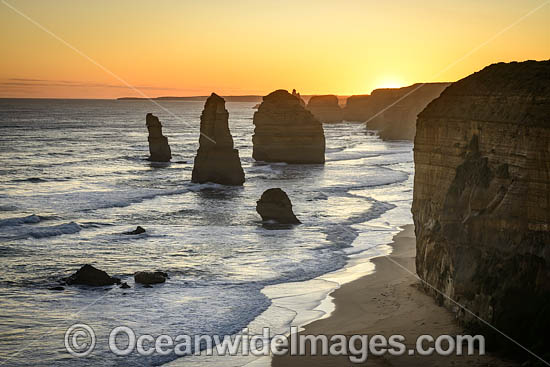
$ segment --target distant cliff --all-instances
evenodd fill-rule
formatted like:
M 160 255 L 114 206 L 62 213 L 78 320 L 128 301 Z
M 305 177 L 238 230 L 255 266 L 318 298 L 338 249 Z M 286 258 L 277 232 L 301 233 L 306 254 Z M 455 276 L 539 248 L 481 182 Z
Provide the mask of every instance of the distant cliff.
M 173 101 L 206 101 L 210 96 L 183 96 L 185 97 L 177 96 L 163 96 L 159 97 L 148 98 L 136 97 L 120 97 L 116 100 L 150 100 Z M 227 96 L 223 97 L 226 102 L 261 102 L 263 96 L 255 95 L 243 95 L 241 96 Z
M 441 93 L 451 83 L 418 83 L 407 87 L 397 88 L 376 89 L 369 95 L 360 95 L 352 96 L 347 99 L 346 106 L 344 110 L 344 119 L 348 121 L 366 121 L 368 129 L 378 130 L 382 139 L 387 140 L 414 140 L 417 113 L 421 111 L 434 99 L 438 97 Z
M 460 321 L 474 329 L 479 329 L 496 338 L 489 345 L 512 346 L 493 329 L 478 319 L 474 314 L 520 343 L 546 358 L 550 357 L 548 330 L 550 326 L 550 61 L 494 64 L 453 84 L 419 114 L 414 148 L 415 176 L 412 211 L 416 230 L 417 246 L 416 264 L 418 275 L 441 293 L 426 287 L 439 301 L 455 310 Z M 459 308 L 449 298 L 466 307 L 469 311 Z

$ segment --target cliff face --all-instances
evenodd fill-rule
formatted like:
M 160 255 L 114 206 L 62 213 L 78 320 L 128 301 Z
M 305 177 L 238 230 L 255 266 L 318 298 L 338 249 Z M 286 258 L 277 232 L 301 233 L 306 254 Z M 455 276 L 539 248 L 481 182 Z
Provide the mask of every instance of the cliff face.
M 367 121 L 367 126 L 369 129 L 378 130 L 382 139 L 387 140 L 413 140 L 415 134 L 416 118 L 419 112 L 423 110 L 433 99 L 437 98 L 446 87 L 450 85 L 449 83 L 418 83 L 407 87 L 378 89 L 374 90 L 371 95 L 357 96 L 352 96 L 348 98 L 344 112 L 344 119 L 351 121 Z
M 200 145 L 195 158 L 192 174 L 192 182 L 199 183 L 212 182 L 227 185 L 241 185 L 245 182 L 244 172 L 241 165 L 238 150 L 233 148 L 233 140 L 228 125 L 228 120 L 229 114 L 225 107 L 225 100 L 213 92 L 206 102 L 201 117 L 200 129 L 201 133 L 199 140 Z
M 255 126 L 253 138 L 253 159 L 262 161 L 273 162 L 302 163 L 306 164 L 315 163 L 324 163 L 325 139 L 322 124 L 307 110 L 303 106 L 303 101 L 284 90 L 278 90 L 264 97 L 262 103 L 254 115 L 253 121 Z
M 157 162 L 166 162 L 170 161 L 171 157 L 171 150 L 166 137 L 162 135 L 162 125 L 157 117 L 150 113 L 146 114 L 146 125 L 149 134 L 148 138 L 150 154 L 149 160 Z
M 474 329 L 479 328 L 496 337 L 493 345 L 506 341 L 470 313 L 459 308 L 445 297 L 450 297 L 487 322 L 527 347 L 541 353 L 548 353 L 548 331 L 550 320 L 550 61 L 539 62 L 530 61 L 520 63 L 494 64 L 451 85 L 418 116 L 414 153 L 415 167 L 414 197 L 412 209 L 417 237 L 417 251 L 416 264 L 418 275 L 428 283 L 442 292 L 445 296 L 427 288 L 439 301 L 455 309 L 460 320 Z
M 323 123 L 337 123 L 342 122 L 343 118 L 343 113 L 341 108 L 339 105 L 338 98 L 334 95 L 322 95 L 320 96 L 315 96 L 311 97 L 308 103 L 307 108 L 317 119 Z

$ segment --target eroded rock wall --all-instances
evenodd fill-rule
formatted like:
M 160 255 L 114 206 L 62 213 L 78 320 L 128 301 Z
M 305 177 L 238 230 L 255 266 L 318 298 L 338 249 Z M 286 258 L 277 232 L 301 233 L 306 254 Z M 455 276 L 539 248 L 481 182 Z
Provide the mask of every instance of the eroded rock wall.
M 441 293 L 427 287 L 427 291 L 444 304 L 455 310 L 460 321 L 474 329 L 481 329 L 494 339 L 491 346 L 506 345 L 507 341 L 476 316 L 538 353 L 548 353 L 548 329 L 550 325 L 550 61 L 539 62 L 529 61 L 520 63 L 494 64 L 451 85 L 418 116 L 414 150 L 415 172 L 413 211 L 417 242 L 416 266 L 418 275 Z M 464 306 L 468 311 L 458 307 L 451 299 Z

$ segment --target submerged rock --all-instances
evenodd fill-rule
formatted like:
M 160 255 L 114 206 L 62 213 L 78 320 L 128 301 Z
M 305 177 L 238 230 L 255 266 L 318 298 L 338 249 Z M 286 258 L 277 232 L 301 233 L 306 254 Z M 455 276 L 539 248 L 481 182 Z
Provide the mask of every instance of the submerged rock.
M 303 101 L 284 90 L 277 90 L 264 97 L 262 103 L 254 115 L 253 121 L 255 126 L 253 138 L 253 158 L 258 161 L 275 162 L 282 162 L 298 164 L 306 164 L 325 163 L 325 138 L 322 125 L 303 105 Z
M 125 289 L 127 289 L 132 288 L 126 283 L 128 282 L 122 282 L 120 286 L 120 288 Z
M 242 185 L 245 180 L 244 172 L 241 165 L 238 150 L 233 148 L 233 141 L 228 124 L 228 120 L 229 114 L 225 107 L 225 100 L 213 92 L 207 100 L 201 116 L 199 147 L 194 162 L 192 174 L 192 182 L 199 183 L 211 182 L 226 185 Z
M 279 223 L 286 224 L 299 224 L 301 223 L 293 213 L 291 201 L 285 192 L 279 188 L 272 188 L 265 191 L 257 203 L 256 209 L 264 221 L 273 220 Z
M 432 287 L 426 290 L 449 308 L 456 308 L 456 302 L 468 310 L 457 308 L 457 317 L 463 324 L 482 332 L 495 349 L 498 345 L 511 351 L 515 346 L 493 331 L 497 329 L 541 356 L 548 356 L 548 329 L 550 325 L 550 183 L 550 61 L 502 63 L 492 65 L 452 84 L 418 116 L 414 150 L 415 172 L 412 210 L 416 231 L 416 267 L 418 275 Z
M 146 125 L 148 129 L 149 134 L 148 138 L 150 155 L 149 160 L 156 162 L 168 162 L 172 158 L 171 154 L 171 150 L 166 137 L 162 135 L 162 125 L 157 117 L 150 113 L 146 114 Z
M 143 227 L 139 226 L 137 226 L 135 230 L 122 233 L 125 235 L 136 235 L 141 234 L 146 232 L 146 231 Z
M 337 123 L 342 122 L 343 118 L 343 113 L 341 108 L 339 104 L 337 96 L 333 95 L 321 95 L 311 97 L 308 103 L 307 108 L 317 119 L 323 123 Z
M 48 288 L 49 290 L 54 291 L 62 291 L 66 289 L 62 286 L 56 286 L 54 287 Z
M 66 284 L 71 285 L 80 285 L 99 286 L 103 286 L 116 284 L 120 284 L 120 279 L 113 277 L 109 276 L 105 271 L 100 270 L 89 264 L 84 264 L 77 272 L 65 279 Z
M 164 272 L 158 271 L 152 272 L 143 271 L 139 272 L 136 272 L 134 275 L 135 282 L 138 283 L 146 285 L 164 283 L 168 277 L 168 274 Z

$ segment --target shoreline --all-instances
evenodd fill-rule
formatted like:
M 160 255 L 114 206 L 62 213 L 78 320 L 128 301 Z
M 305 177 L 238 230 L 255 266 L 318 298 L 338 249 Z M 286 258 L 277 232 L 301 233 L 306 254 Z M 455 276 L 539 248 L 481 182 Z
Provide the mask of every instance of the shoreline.
M 403 230 L 393 237 L 391 254 L 370 259 L 375 267 L 375 271 L 341 286 L 330 294 L 335 309 L 328 316 L 314 321 L 304 326 L 300 334 L 309 335 L 333 335 L 337 334 L 350 335 L 356 334 L 369 335 L 381 334 L 387 337 L 396 334 L 404 335 L 407 349 L 414 348 L 417 336 L 428 334 L 434 336 L 445 335 L 469 334 L 455 322 L 454 314 L 445 308 L 438 306 L 433 298 L 424 293 L 420 288 L 420 281 L 408 271 L 415 273 L 415 261 L 416 245 L 413 225 L 405 225 Z M 432 355 L 427 357 L 416 355 L 391 356 L 387 353 L 380 357 L 370 355 L 365 363 L 355 365 L 382 366 L 457 366 L 462 365 L 486 367 L 518 366 L 520 364 L 489 353 L 483 356 L 452 355 L 448 356 Z M 292 356 L 286 355 L 273 357 L 271 366 L 275 367 L 298 366 L 353 366 L 347 356 Z M 401 268 L 396 262 L 408 270 Z

